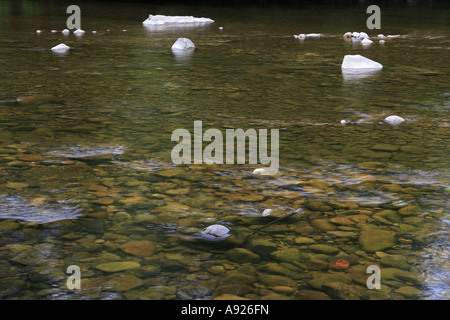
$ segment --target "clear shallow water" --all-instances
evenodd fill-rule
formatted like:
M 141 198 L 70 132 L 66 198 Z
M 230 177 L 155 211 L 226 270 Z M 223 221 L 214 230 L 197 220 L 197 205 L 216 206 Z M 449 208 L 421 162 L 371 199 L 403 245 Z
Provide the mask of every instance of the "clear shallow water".
M 251 298 L 301 298 L 306 290 L 320 291 L 338 299 L 339 295 L 313 281 L 336 272 L 349 276 L 353 292 L 365 288 L 366 266 L 375 263 L 391 271 L 395 268 L 409 273 L 410 277 L 385 276 L 386 292 L 361 294 L 357 298 L 406 299 L 448 299 L 448 177 L 449 39 L 448 12 L 438 7 L 383 7 L 382 31 L 367 33 L 402 34 L 381 46 L 376 42 L 366 48 L 342 40 L 345 31 L 364 31 L 366 15 L 363 7 L 234 8 L 118 5 L 109 6 L 107 11 L 99 4 L 82 4 L 82 28 L 88 32 L 80 37 L 49 32 L 65 28 L 65 6 L 31 3 L 21 6 L 2 1 L 0 41 L 2 67 L 0 86 L 0 242 L 0 292 L 3 298 L 98 299 L 183 299 L 212 298 L 228 293 Z M 175 143 L 170 140 L 172 131 L 181 127 L 193 131 L 194 120 L 202 120 L 204 128 L 280 129 L 280 174 L 262 179 L 251 174 L 256 165 L 196 165 L 175 167 L 169 156 Z M 226 224 L 237 238 L 272 220 L 258 217 L 265 208 L 274 208 L 286 213 L 303 206 L 305 214 L 263 230 L 253 239 L 270 242 L 263 245 L 209 244 L 198 239 L 201 230 L 212 223 Z M 373 252 L 365 252 L 360 245 L 361 219 L 371 225 L 397 232 L 395 244 L 382 252 L 406 257 L 406 263 L 387 262 Z M 216 20 L 214 24 L 200 28 L 152 30 L 141 25 L 150 13 L 203 16 Z M 382 71 L 362 78 L 342 73 L 340 67 L 344 54 L 361 54 L 385 65 Z M 81 266 L 83 282 L 81 291 L 67 290 L 65 269 L 72 264 Z M 176 56 L 169 48 L 179 36 L 189 37 L 197 46 L 192 55 Z M 150 242 L 154 252 L 141 256 L 127 252 L 123 246 L 132 241 Z M 140 267 L 114 272 L 100 270 L 102 262 L 137 261 Z M 232 260 L 229 249 L 243 246 L 262 257 L 258 260 Z M 335 223 L 332 231 L 318 228 L 314 220 L 348 216 L 354 223 Z M 270 253 L 286 249 L 299 249 L 305 256 L 288 262 Z M 340 272 L 328 268 L 328 263 L 340 257 L 351 261 L 352 268 Z M 299 236 L 339 249 L 327 254 L 299 240 Z M 392 113 L 406 118 L 405 123 L 395 128 L 379 122 Z M 242 287 L 225 287 L 224 282 L 238 281 L 236 274 L 257 274 Z M 295 33 L 324 32 L 323 38 L 300 41 L 293 37 Z M 63 41 L 73 49 L 59 56 L 48 49 Z M 409 205 L 418 209 L 412 214 L 399 214 L 401 208 Z M 339 124 L 342 119 L 362 122 L 343 126 Z M 326 208 L 307 204 L 311 201 L 326 203 Z M 386 209 L 392 210 L 389 216 L 376 215 Z M 286 278 L 269 281 L 274 273 Z M 337 236 L 334 231 L 351 232 Z M 270 262 L 284 268 L 275 270 Z

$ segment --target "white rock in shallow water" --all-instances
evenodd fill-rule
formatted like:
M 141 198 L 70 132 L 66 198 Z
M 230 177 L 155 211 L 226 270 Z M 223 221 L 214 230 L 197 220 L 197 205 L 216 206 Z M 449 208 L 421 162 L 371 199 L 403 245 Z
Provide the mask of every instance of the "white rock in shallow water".
M 379 43 L 382 44 L 380 45 L 385 44 L 385 40 L 380 40 Z
M 194 49 L 195 47 L 194 43 L 189 39 L 187 38 L 179 38 L 172 46 L 172 50 L 183 50 Z
M 387 37 L 382 34 L 378 34 L 377 38 L 378 37 L 380 39 L 386 39 Z
M 71 48 L 63 43 L 60 44 L 51 48 L 52 51 L 59 52 L 64 52 L 70 49 Z
M 317 33 L 310 33 L 305 35 L 307 36 L 305 37 L 309 37 L 318 38 L 322 36 L 323 36 L 323 34 Z
M 251 172 L 255 175 L 265 175 L 269 174 L 269 171 L 265 168 L 258 168 L 256 169 L 253 170 L 255 171 Z
M 36 30 L 36 33 L 39 33 L 37 34 L 41 33 L 41 30 Z
M 61 31 L 64 35 L 67 35 L 71 32 L 67 29 L 65 29 Z
M 393 116 L 389 116 L 384 119 L 385 122 L 392 125 L 397 125 L 405 121 L 406 120 L 401 117 L 396 115 L 391 115 Z
M 215 21 L 205 17 L 199 18 L 191 16 L 176 16 L 154 15 L 150 15 L 144 22 L 143 20 L 143 25 L 153 26 L 174 25 L 200 25 L 212 23 Z
M 358 38 L 362 40 L 364 39 L 368 39 L 369 38 L 368 34 L 364 32 L 360 32 Z
M 86 32 L 85 31 L 81 29 L 78 29 L 72 33 L 76 34 L 74 35 L 82 35 Z
M 343 60 L 343 62 L 341 66 L 342 69 L 346 69 L 373 70 L 379 70 L 383 68 L 383 66 L 379 63 L 367 58 L 360 55 L 346 55 Z
M 208 226 L 207 228 L 202 231 L 202 235 L 205 239 L 214 241 L 223 240 L 229 236 L 230 231 L 227 227 L 217 224 L 214 225 Z
M 343 38 L 348 39 L 350 39 L 352 37 L 352 33 L 350 32 L 346 32 L 343 36 Z
M 270 216 L 270 214 L 271 214 L 273 210 L 271 209 L 266 209 L 262 212 L 261 216 L 262 215 L 263 217 Z
M 361 41 L 362 45 L 369 45 L 373 43 L 373 41 L 367 38 L 365 38 Z

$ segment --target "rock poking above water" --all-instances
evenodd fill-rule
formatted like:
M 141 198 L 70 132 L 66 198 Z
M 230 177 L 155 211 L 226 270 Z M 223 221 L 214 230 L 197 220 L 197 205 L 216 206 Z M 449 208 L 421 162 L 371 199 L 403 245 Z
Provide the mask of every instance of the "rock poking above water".
M 392 125 L 397 125 L 405 121 L 406 120 L 401 117 L 396 115 L 392 115 L 385 118 L 384 121 L 385 122 Z
M 191 16 L 176 16 L 154 15 L 150 15 L 144 22 L 143 20 L 143 25 L 152 26 L 175 25 L 200 25 L 212 23 L 215 21 L 211 19 L 203 17 L 199 18 Z
M 202 231 L 202 237 L 207 240 L 214 241 L 219 241 L 223 240 L 229 236 L 230 231 L 227 227 L 217 224 L 209 226 L 207 228 Z
M 172 50 L 191 50 L 195 48 L 195 46 L 193 42 L 190 39 L 186 38 L 178 38 L 176 42 L 171 46 Z
M 73 33 L 78 36 L 81 35 L 82 35 L 86 32 L 85 31 L 81 29 L 78 29 L 73 32 Z
M 367 38 L 365 38 L 361 41 L 362 45 L 369 45 L 373 43 L 373 41 Z
M 381 64 L 365 57 L 360 55 L 346 55 L 341 66 L 342 69 L 348 69 L 369 70 L 380 70 L 384 67 Z
M 63 43 L 60 44 L 51 48 L 52 51 L 59 52 L 65 52 L 70 49 L 70 47 Z

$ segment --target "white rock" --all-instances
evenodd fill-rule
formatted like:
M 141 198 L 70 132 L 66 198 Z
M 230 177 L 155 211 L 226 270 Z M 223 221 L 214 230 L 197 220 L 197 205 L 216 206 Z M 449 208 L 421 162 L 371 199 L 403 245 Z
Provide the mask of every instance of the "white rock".
M 60 44 L 51 48 L 52 51 L 59 52 L 64 52 L 70 49 L 71 48 L 63 43 Z
M 341 120 L 340 123 L 344 125 L 350 122 L 346 120 Z
M 402 37 L 400 35 L 388 35 L 387 38 L 395 38 Z
M 37 34 L 41 33 L 41 30 L 36 30 L 36 33 L 39 33 Z
M 343 38 L 350 39 L 352 37 L 352 33 L 350 32 L 346 32 L 343 36 Z
M 270 214 L 271 214 L 273 210 L 271 209 L 266 209 L 262 212 L 261 216 L 262 215 L 263 217 L 270 216 Z
M 373 41 L 367 38 L 364 38 L 361 42 L 362 45 L 369 45 L 373 43 Z
M 379 70 L 383 68 L 383 66 L 379 63 L 367 58 L 360 55 L 346 55 L 343 60 L 343 62 L 341 66 L 342 69 L 356 69 L 363 70 L 365 69 L 370 70 Z
M 91 32 L 94 34 L 96 34 L 98 32 L 94 30 L 94 31 Z
M 296 37 L 299 39 L 305 39 L 306 38 L 306 34 L 300 34 Z
M 406 120 L 401 117 L 396 115 L 391 115 L 393 116 L 389 116 L 384 119 L 385 122 L 392 125 L 397 125 L 405 121 Z
M 227 227 L 217 224 L 209 226 L 207 228 L 202 231 L 202 237 L 208 240 L 216 241 L 221 240 L 223 240 L 229 236 L 230 231 Z
M 359 38 L 360 33 L 356 32 L 353 32 L 352 35 L 354 38 Z
M 386 39 L 387 37 L 382 34 L 379 34 L 377 37 L 380 39 Z
M 215 21 L 205 17 L 199 18 L 191 16 L 176 16 L 154 15 L 150 15 L 144 22 L 143 20 L 143 25 L 155 26 L 170 25 L 200 25 L 212 23 Z
M 359 38 L 362 40 L 363 39 L 367 39 L 369 38 L 368 34 L 364 32 L 360 32 L 359 34 Z
M 380 45 L 385 44 L 385 40 L 380 40 L 379 43 L 382 44 Z
M 220 27 L 217 29 L 222 30 L 223 30 L 223 27 Z
M 256 168 L 258 169 L 254 169 L 253 174 L 256 175 L 264 175 L 266 172 L 265 168 Z
M 309 37 L 318 38 L 322 36 L 323 36 L 323 34 L 317 33 L 310 33 L 305 35 L 307 36 L 305 37 Z
M 78 29 L 73 32 L 74 34 L 80 36 L 78 35 L 82 35 L 86 32 L 85 31 L 81 29 Z
M 64 35 L 67 35 L 71 32 L 67 29 L 65 29 L 61 31 Z
M 56 30 L 51 30 L 51 33 L 56 33 L 58 31 Z
M 178 38 L 176 42 L 172 45 L 172 50 L 183 50 L 194 49 L 195 47 L 194 43 L 189 39 L 187 38 Z

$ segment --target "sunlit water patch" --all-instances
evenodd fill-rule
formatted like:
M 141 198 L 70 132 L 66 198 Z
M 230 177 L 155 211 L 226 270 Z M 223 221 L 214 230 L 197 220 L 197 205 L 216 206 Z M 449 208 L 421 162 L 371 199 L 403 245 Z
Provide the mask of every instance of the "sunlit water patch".
M 76 219 L 82 215 L 82 208 L 69 200 L 49 203 L 36 204 L 20 196 L 0 195 L 0 219 L 17 219 L 29 222 L 46 223 L 54 222 L 59 220 Z

